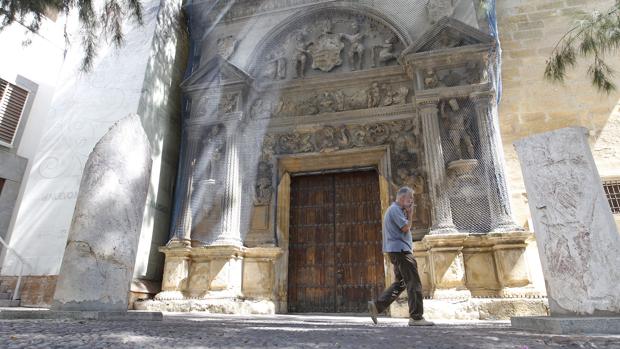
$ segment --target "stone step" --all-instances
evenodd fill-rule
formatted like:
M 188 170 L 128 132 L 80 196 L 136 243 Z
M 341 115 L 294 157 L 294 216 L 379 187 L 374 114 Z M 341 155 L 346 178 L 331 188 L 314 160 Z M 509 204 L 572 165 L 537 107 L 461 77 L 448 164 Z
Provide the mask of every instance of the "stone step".
M 0 307 L 18 307 L 20 304 L 20 300 L 14 300 L 0 299 Z
M 0 292 L 0 299 L 11 299 L 12 294 L 10 293 L 12 292 Z

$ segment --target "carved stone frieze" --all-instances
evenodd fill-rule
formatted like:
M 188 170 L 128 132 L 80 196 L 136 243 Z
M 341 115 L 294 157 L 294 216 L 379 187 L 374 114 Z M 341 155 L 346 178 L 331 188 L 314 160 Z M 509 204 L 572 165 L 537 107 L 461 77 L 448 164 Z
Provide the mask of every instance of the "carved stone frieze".
M 311 115 L 382 107 L 405 104 L 410 102 L 410 89 L 402 84 L 393 84 L 377 82 L 373 82 L 368 88 L 362 89 L 355 87 L 324 91 L 308 95 L 294 96 L 288 95 L 276 97 L 267 95 L 262 96 L 254 102 L 250 109 L 251 118 L 287 117 Z

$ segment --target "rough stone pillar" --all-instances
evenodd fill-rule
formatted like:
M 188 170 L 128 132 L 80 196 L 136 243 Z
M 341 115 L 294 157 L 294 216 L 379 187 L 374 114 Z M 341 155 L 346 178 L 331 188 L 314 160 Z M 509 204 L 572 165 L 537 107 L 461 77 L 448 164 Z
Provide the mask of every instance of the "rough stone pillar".
M 477 116 L 477 125 L 479 132 L 480 143 L 487 182 L 487 193 L 491 216 L 491 230 L 503 232 L 508 231 L 523 230 L 513 221 L 508 189 L 505 176 L 505 165 L 500 132 L 494 108 L 495 100 L 494 94 L 490 92 L 479 92 L 471 95 L 470 97 L 474 104 Z
M 422 122 L 422 130 L 424 142 L 424 152 L 430 193 L 432 206 L 432 225 L 430 235 L 458 233 L 453 223 L 449 197 L 447 190 L 447 182 L 438 118 L 438 104 L 439 100 L 426 100 L 418 103 L 418 107 Z
M 226 168 L 224 186 L 225 186 L 224 195 L 222 202 L 222 222 L 221 229 L 217 238 L 213 241 L 212 245 L 225 245 L 242 246 L 240 234 L 241 204 L 242 185 L 241 180 L 237 136 L 231 135 L 226 144 L 226 153 L 224 165 Z
M 546 286 L 552 316 L 583 315 L 593 316 L 620 315 L 620 289 L 617 284 L 620 279 L 620 237 L 588 143 L 588 130 L 581 127 L 571 127 L 529 137 L 514 143 L 521 165 Z
M 52 308 L 55 310 L 126 311 L 128 306 L 128 295 L 133 274 L 136 255 L 150 181 L 152 161 L 149 142 L 141 123 L 140 117 L 134 114 L 119 121 L 102 137 L 91 153 L 85 166 L 74 214 L 54 295 Z
M 192 190 L 194 175 L 194 166 L 198 149 L 200 132 L 194 129 L 188 129 L 187 146 L 183 155 L 184 156 L 182 166 L 178 173 L 185 173 L 183 184 L 181 183 L 183 194 L 181 198 L 181 210 L 178 214 L 175 224 L 175 231 L 172 239 L 190 245 L 191 241 L 192 219 L 193 215 L 192 208 Z

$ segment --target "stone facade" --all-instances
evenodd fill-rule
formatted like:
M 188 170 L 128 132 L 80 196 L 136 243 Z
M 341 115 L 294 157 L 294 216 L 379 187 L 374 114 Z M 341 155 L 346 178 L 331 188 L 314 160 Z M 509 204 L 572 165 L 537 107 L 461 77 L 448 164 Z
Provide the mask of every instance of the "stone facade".
M 418 204 L 414 220 L 417 259 L 421 268 L 425 294 L 436 300 L 471 302 L 473 297 L 526 299 L 545 295 L 536 281 L 536 257 L 529 252 L 533 235 L 513 223 L 497 117 L 496 90 L 490 77 L 497 50 L 495 39 L 479 27 L 478 20 L 437 15 L 449 11 L 446 7 L 426 8 L 423 3 L 407 4 L 405 13 L 422 11 L 423 17 L 390 15 L 389 8 L 370 8 L 361 3 L 340 2 L 266 1 L 255 8 L 250 1 L 236 4 L 205 40 L 200 34 L 209 26 L 208 18 L 197 18 L 193 23 L 195 53 L 192 74 L 181 84 L 188 99 L 177 194 L 178 206 L 170 242 L 160 250 L 166 255 L 162 289 L 154 300 L 135 304 L 142 309 L 196 310 L 267 313 L 287 311 L 288 242 L 291 177 L 299 173 L 372 167 L 378 172 L 382 207 L 387 208 L 396 188 L 403 185 L 414 187 Z M 241 28 L 251 23 L 258 28 L 242 39 Z M 198 3 L 187 7 L 190 16 L 206 10 Z M 389 284 L 392 269 L 387 265 L 381 277 Z M 544 312 L 544 302 L 539 301 L 540 306 L 534 313 Z M 475 14 L 475 5 L 461 4 Z

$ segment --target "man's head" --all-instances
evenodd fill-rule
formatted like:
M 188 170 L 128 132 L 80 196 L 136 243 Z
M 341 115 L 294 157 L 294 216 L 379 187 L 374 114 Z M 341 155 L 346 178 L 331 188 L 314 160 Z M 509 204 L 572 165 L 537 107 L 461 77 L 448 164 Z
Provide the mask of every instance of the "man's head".
M 411 189 L 411 188 L 406 186 L 399 189 L 396 196 L 396 201 L 398 205 L 404 208 L 411 207 L 413 203 L 413 189 Z

